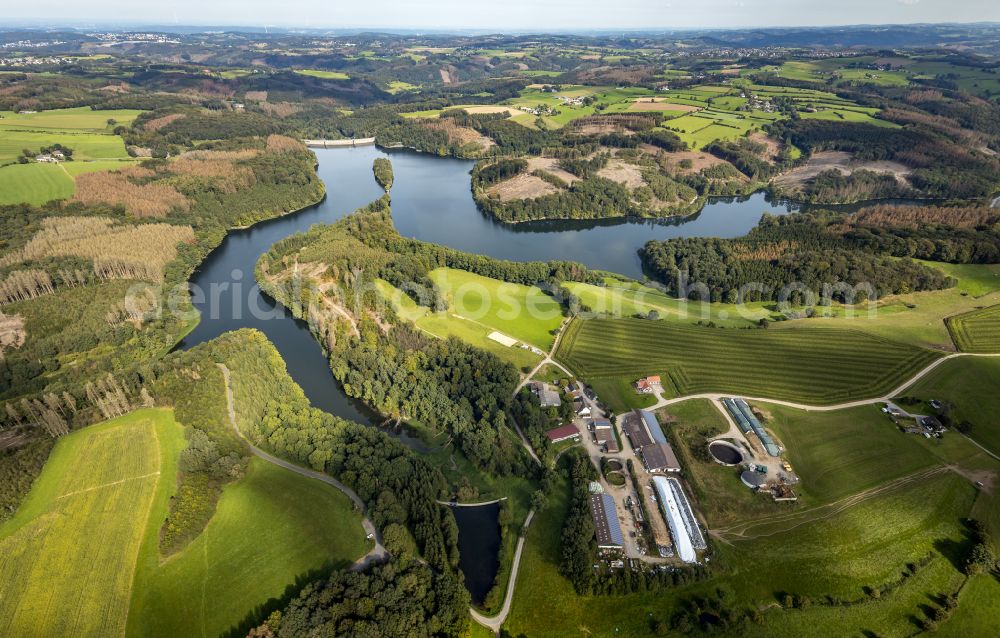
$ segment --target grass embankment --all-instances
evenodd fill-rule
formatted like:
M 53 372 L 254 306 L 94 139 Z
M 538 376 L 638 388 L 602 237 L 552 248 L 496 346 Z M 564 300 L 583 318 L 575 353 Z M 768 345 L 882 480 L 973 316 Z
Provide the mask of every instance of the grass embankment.
M 589 382 L 598 383 L 611 392 L 601 398 L 618 411 L 628 407 L 630 398 L 623 382 L 613 387 L 608 381 L 630 382 L 647 374 L 660 374 L 672 387 L 666 391 L 682 395 L 710 392 L 735 393 L 816 404 L 828 404 L 876 396 L 889 390 L 940 356 L 931 351 L 852 330 L 738 330 L 676 325 L 658 321 L 604 318 L 573 321 L 560 342 L 557 357 Z
M 330 487 L 255 460 L 245 478 L 227 487 L 206 530 L 182 552 L 163 561 L 158 552 L 159 532 L 175 489 L 178 457 L 185 444 L 183 431 L 170 410 L 150 408 L 61 437 L 42 473 L 17 515 L 0 529 L 0 635 L 66 635 L 217 636 L 243 621 L 255 608 L 280 595 L 302 575 L 329 565 L 345 566 L 367 551 L 360 519 L 345 496 Z

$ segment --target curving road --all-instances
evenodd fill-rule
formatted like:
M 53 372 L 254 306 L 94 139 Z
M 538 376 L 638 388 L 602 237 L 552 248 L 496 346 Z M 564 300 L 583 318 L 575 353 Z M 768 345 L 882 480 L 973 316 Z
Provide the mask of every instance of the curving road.
M 364 556 L 358 559 L 352 566 L 352 570 L 363 570 L 373 563 L 383 562 L 389 555 L 382 543 L 381 534 L 366 515 L 366 508 L 364 503 L 355 492 L 340 482 L 326 474 L 303 467 L 276 457 L 254 446 L 238 428 L 234 408 L 234 399 L 228 367 L 224 364 L 218 363 L 225 382 L 230 423 L 240 438 L 244 440 L 250 448 L 254 455 L 268 462 L 298 474 L 324 483 L 337 489 L 346 495 L 363 515 L 362 524 L 366 534 L 375 540 L 375 546 Z
M 880 403 L 889 401 L 893 397 L 899 395 L 946 361 L 960 357 L 1000 357 L 1000 353 L 994 354 L 964 353 L 954 353 L 935 360 L 899 386 L 883 396 L 875 397 L 836 404 L 817 406 L 776 399 L 760 397 L 751 397 L 732 392 L 724 393 L 705 393 L 686 395 L 669 399 L 661 398 L 652 406 L 645 409 L 652 410 L 691 399 L 703 399 L 718 400 L 725 397 L 742 396 L 747 400 L 774 404 L 809 411 L 832 411 Z

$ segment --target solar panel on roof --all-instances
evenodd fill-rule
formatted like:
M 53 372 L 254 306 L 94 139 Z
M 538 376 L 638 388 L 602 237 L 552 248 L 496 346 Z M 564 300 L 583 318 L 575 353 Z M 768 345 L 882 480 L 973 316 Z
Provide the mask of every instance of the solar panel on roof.
M 657 443 L 667 443 L 667 440 L 654 414 L 646 410 L 639 411 L 640 412 L 652 439 Z
M 604 493 L 602 497 L 604 505 L 604 511 L 607 521 L 609 534 L 612 542 L 624 547 L 624 536 L 616 512 L 614 499 L 610 494 Z

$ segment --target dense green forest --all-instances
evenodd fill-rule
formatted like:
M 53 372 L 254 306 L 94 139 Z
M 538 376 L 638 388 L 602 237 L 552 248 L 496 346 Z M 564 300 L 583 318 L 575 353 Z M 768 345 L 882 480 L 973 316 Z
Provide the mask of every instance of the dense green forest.
M 403 564 L 394 562 L 363 573 L 338 571 L 327 579 L 307 586 L 282 610 L 271 617 L 259 635 L 271 635 L 283 638 L 302 636 L 354 636 L 360 638 L 377 638 L 383 636 L 404 636 L 416 638 L 459 637 L 468 625 L 469 596 L 460 582 L 450 573 L 437 573 L 425 565 L 415 562 Z
M 732 303 L 762 300 L 780 300 L 800 304 L 810 295 L 815 300 L 861 302 L 887 295 L 949 287 L 955 282 L 937 271 L 913 261 L 907 257 L 934 258 L 947 249 L 955 256 L 976 254 L 987 260 L 997 249 L 995 231 L 985 236 L 969 232 L 950 236 L 937 245 L 931 238 L 942 232 L 931 227 L 923 231 L 890 226 L 860 226 L 844 231 L 844 215 L 818 213 L 764 217 L 750 233 L 739 239 L 685 238 L 648 242 L 640 252 L 644 266 L 673 296 Z

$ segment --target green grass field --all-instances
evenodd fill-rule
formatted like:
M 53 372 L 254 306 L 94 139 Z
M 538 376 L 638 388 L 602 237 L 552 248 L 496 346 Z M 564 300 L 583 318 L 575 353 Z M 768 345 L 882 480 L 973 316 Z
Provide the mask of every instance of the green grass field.
M 432 335 L 443 339 L 454 337 L 494 354 L 519 368 L 532 368 L 541 360 L 541 356 L 519 347 L 508 347 L 487 337 L 494 329 L 484 323 L 461 318 L 450 310 L 439 312 L 432 312 L 426 307 L 417 305 L 412 299 L 384 280 L 379 280 L 376 284 L 382 297 L 391 303 L 399 316 L 412 323 L 418 328 Z
M 322 70 L 306 69 L 297 69 L 294 73 L 301 75 L 324 79 L 345 80 L 349 79 L 349 75 L 343 72 Z
M 1000 305 L 994 305 L 947 318 L 947 326 L 957 347 L 962 351 L 977 353 L 993 353 L 1000 352 Z
M 592 319 L 573 321 L 560 343 L 557 357 L 587 381 L 616 377 L 631 381 L 647 374 L 664 374 L 679 395 L 707 392 L 728 392 L 811 403 L 827 404 L 875 396 L 888 391 L 939 356 L 933 352 L 856 331 L 811 330 L 807 328 L 791 331 L 763 330 L 738 330 L 675 325 L 665 322 L 634 319 Z M 604 396 L 604 400 L 614 408 L 621 408 L 620 397 Z
M 557 301 L 536 287 L 505 282 L 450 268 L 439 268 L 430 273 L 431 278 L 448 301 L 448 312 L 461 317 L 465 320 L 477 322 L 509 336 L 547 351 L 552 345 L 554 338 L 552 331 L 559 327 L 563 319 L 562 310 Z
M 65 199 L 71 197 L 75 190 L 75 184 L 72 177 L 59 165 L 50 164 L 31 163 L 10 165 L 0 168 L 0 205 L 21 203 L 21 202 L 37 205 L 56 199 Z
M 802 480 L 801 491 L 817 502 L 830 501 L 912 473 L 935 464 L 936 459 L 918 437 L 901 433 L 887 416 L 875 405 L 825 412 L 806 412 L 773 404 L 753 403 L 771 415 L 765 426 L 776 434 L 786 449 L 785 455 Z
M 88 133 L 58 131 L 8 130 L 4 128 L 0 119 L 0 163 L 11 163 L 26 149 L 36 154 L 41 148 L 60 143 L 74 150 L 74 160 L 113 159 L 128 159 L 124 143 L 121 137 L 108 134 Z
M 958 280 L 957 290 L 978 298 L 994 291 L 1000 290 L 1000 264 L 954 264 L 921 260 L 915 260 L 923 264 L 936 269 Z
M 0 111 L 0 129 L 9 130 L 17 129 L 30 130 L 51 130 L 63 132 L 110 132 L 114 126 L 131 124 L 142 111 L 131 109 L 105 110 L 93 110 L 88 107 L 79 107 L 75 108 L 57 109 L 32 113 L 17 113 L 10 111 Z M 115 120 L 115 125 L 109 124 L 107 120 Z
M 206 638 L 218 636 L 245 618 L 255 607 L 280 596 L 295 579 L 325 567 L 344 568 L 368 551 L 359 513 L 354 512 L 349 498 L 331 487 L 254 458 L 244 479 L 226 488 L 211 521 L 202 534 L 180 553 L 161 564 L 154 552 L 155 546 L 147 547 L 136 574 L 137 587 L 129 617 L 128 635 L 139 637 L 201 636 Z M 159 522 L 147 528 L 147 543 L 155 540 Z
M 66 199 L 72 197 L 75 191 L 74 178 L 78 175 L 91 172 L 117 169 L 131 165 L 135 162 L 125 160 L 97 160 L 93 161 L 76 161 L 57 164 L 40 163 L 16 164 L 0 167 L 0 205 L 22 203 L 40 205 L 55 199 Z
M 123 635 L 133 590 L 133 576 L 154 504 L 162 506 L 166 493 L 174 487 L 173 475 L 166 473 L 184 443 L 182 432 L 167 410 L 146 410 L 69 434 L 58 442 L 44 470 L 17 515 L 0 530 L 0 634 L 9 636 L 50 635 L 98 636 Z
M 1000 424 L 995 416 L 1000 413 L 1000 358 L 972 357 L 961 357 L 944 362 L 906 391 L 906 395 L 922 399 L 926 404 L 911 409 L 915 412 L 926 414 L 935 413 L 926 403 L 933 399 L 950 403 L 953 407 L 950 417 L 957 423 L 967 420 L 974 425 L 970 437 L 1000 456 Z
M 216 636 L 242 621 L 254 608 L 279 595 L 299 576 L 326 566 L 345 566 L 368 550 L 359 518 L 347 498 L 333 488 L 255 459 L 245 478 L 227 487 L 206 530 L 184 550 L 163 563 L 158 551 L 159 531 L 176 486 L 177 458 L 186 441 L 170 410 L 150 408 L 71 433 L 59 440 L 41 476 L 15 517 L 0 528 L 0 634 L 14 636 L 72 635 L 77 636 Z

